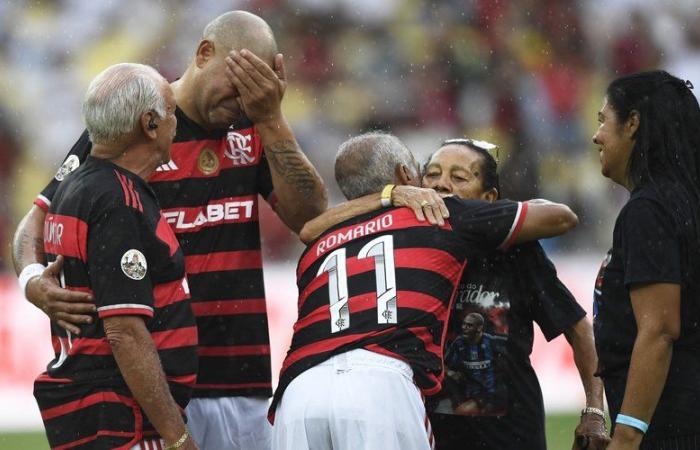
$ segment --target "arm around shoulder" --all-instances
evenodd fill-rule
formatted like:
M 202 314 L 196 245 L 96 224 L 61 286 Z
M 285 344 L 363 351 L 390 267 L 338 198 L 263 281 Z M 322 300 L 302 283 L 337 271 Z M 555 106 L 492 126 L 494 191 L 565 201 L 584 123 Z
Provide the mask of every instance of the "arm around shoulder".
M 406 185 L 398 185 L 389 191 L 391 206 L 400 207 L 408 207 L 413 211 L 418 221 L 428 220 L 430 224 L 442 226 L 449 216 L 449 212 L 441 196 L 435 190 Z M 313 241 L 329 228 L 353 217 L 380 209 L 382 205 L 382 193 L 377 192 L 345 202 L 327 210 L 317 217 L 306 223 L 299 234 L 300 239 L 306 244 Z
M 16 274 L 19 275 L 25 267 L 33 263 L 46 264 L 46 259 L 43 244 L 43 227 L 46 214 L 42 209 L 35 205 L 32 207 L 22 219 L 18 225 L 13 238 L 12 247 L 12 256 Z
M 41 310 L 61 327 L 76 335 L 80 334 L 79 324 L 91 323 L 92 319 L 91 315 L 95 310 L 91 295 L 87 293 L 72 291 L 62 288 L 59 282 L 59 278 L 63 263 L 62 255 L 42 271 L 35 264 L 43 265 L 46 261 L 43 238 L 43 227 L 46 214 L 42 209 L 34 205 L 21 221 L 16 230 L 13 241 L 13 259 L 16 270 L 22 280 L 23 293 L 30 302 Z M 32 267 L 39 269 L 31 273 L 22 272 Z
M 558 236 L 566 233 L 578 225 L 578 217 L 567 205 L 556 203 L 541 199 L 537 199 L 524 202 L 524 205 L 527 209 L 520 232 L 515 239 L 515 243 L 525 242 L 545 238 Z

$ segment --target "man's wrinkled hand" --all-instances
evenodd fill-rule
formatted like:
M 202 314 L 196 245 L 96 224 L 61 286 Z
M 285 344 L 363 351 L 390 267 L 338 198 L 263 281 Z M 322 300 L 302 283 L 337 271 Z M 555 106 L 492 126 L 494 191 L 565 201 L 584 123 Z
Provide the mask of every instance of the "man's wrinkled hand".
M 575 431 L 575 439 L 571 450 L 604 450 L 610 442 L 610 438 L 607 433 L 604 418 L 592 413 L 588 413 L 581 416 L 581 420 Z
M 247 117 L 256 124 L 260 124 L 278 120 L 281 116 L 281 102 L 287 86 L 286 73 L 282 54 L 277 54 L 274 59 L 274 68 L 272 68 L 249 50 L 243 49 L 239 52 L 233 51 L 224 59 L 227 65 L 226 72 L 229 80 L 237 90 L 239 94 L 238 100 Z
M 27 284 L 25 293 L 28 300 L 48 315 L 50 319 L 66 330 L 79 336 L 80 332 L 79 325 L 91 323 L 93 319 L 92 315 L 96 310 L 91 294 L 67 290 L 60 287 L 59 280 L 64 260 L 63 256 L 58 256 L 56 260 L 49 265 L 40 276 L 32 278 Z
M 427 219 L 430 224 L 442 226 L 449 217 L 449 211 L 445 205 L 444 201 L 438 193 L 432 189 L 421 188 L 413 186 L 402 185 L 394 187 L 391 197 L 392 205 L 399 207 L 405 206 L 413 210 L 418 220 L 423 222 Z

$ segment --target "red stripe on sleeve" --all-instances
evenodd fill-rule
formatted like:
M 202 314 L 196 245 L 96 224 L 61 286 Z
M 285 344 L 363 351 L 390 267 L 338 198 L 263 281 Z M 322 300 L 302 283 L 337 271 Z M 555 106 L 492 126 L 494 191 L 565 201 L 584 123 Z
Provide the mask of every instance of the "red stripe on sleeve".
M 38 197 L 34 200 L 33 204 L 34 204 L 44 211 L 46 213 L 47 213 L 49 209 L 49 205 L 40 197 Z
M 121 315 L 138 315 L 142 316 L 153 317 L 154 314 L 152 310 L 144 308 L 134 308 L 124 307 L 126 308 L 110 309 L 99 311 L 98 309 L 98 317 L 103 318 Z
M 515 219 L 515 222 L 510 234 L 506 239 L 504 243 L 498 248 L 503 251 L 507 250 L 515 241 L 521 230 L 527 214 L 528 208 L 528 202 L 519 202 L 520 210 L 518 215 Z

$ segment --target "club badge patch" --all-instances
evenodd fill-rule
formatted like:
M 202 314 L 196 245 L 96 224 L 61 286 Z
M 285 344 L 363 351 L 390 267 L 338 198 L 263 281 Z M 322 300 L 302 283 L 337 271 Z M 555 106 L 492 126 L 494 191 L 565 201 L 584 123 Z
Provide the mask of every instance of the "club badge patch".
M 200 154 L 198 158 L 198 167 L 201 172 L 206 175 L 210 175 L 214 173 L 218 170 L 219 166 L 219 160 L 215 152 L 211 149 L 205 148 Z
M 145 256 L 139 250 L 131 249 L 124 253 L 121 259 L 121 268 L 126 276 L 134 280 L 140 280 L 145 277 L 147 270 L 147 262 Z
M 64 180 L 65 177 L 74 171 L 79 167 L 80 163 L 79 158 L 75 155 L 70 155 L 64 162 L 58 170 L 55 175 L 55 179 L 60 182 Z

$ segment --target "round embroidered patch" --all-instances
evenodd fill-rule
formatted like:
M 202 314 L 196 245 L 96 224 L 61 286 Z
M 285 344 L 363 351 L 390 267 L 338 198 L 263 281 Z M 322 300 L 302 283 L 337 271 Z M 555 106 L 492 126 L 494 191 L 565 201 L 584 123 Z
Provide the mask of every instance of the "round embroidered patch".
M 55 175 L 55 179 L 60 182 L 64 180 L 64 178 L 79 167 L 80 163 L 78 156 L 74 155 L 70 155 L 64 162 L 58 170 Z
M 147 270 L 147 262 L 145 256 L 139 250 L 131 249 L 124 253 L 121 259 L 121 266 L 122 270 L 126 276 L 134 280 L 140 280 L 145 277 Z

